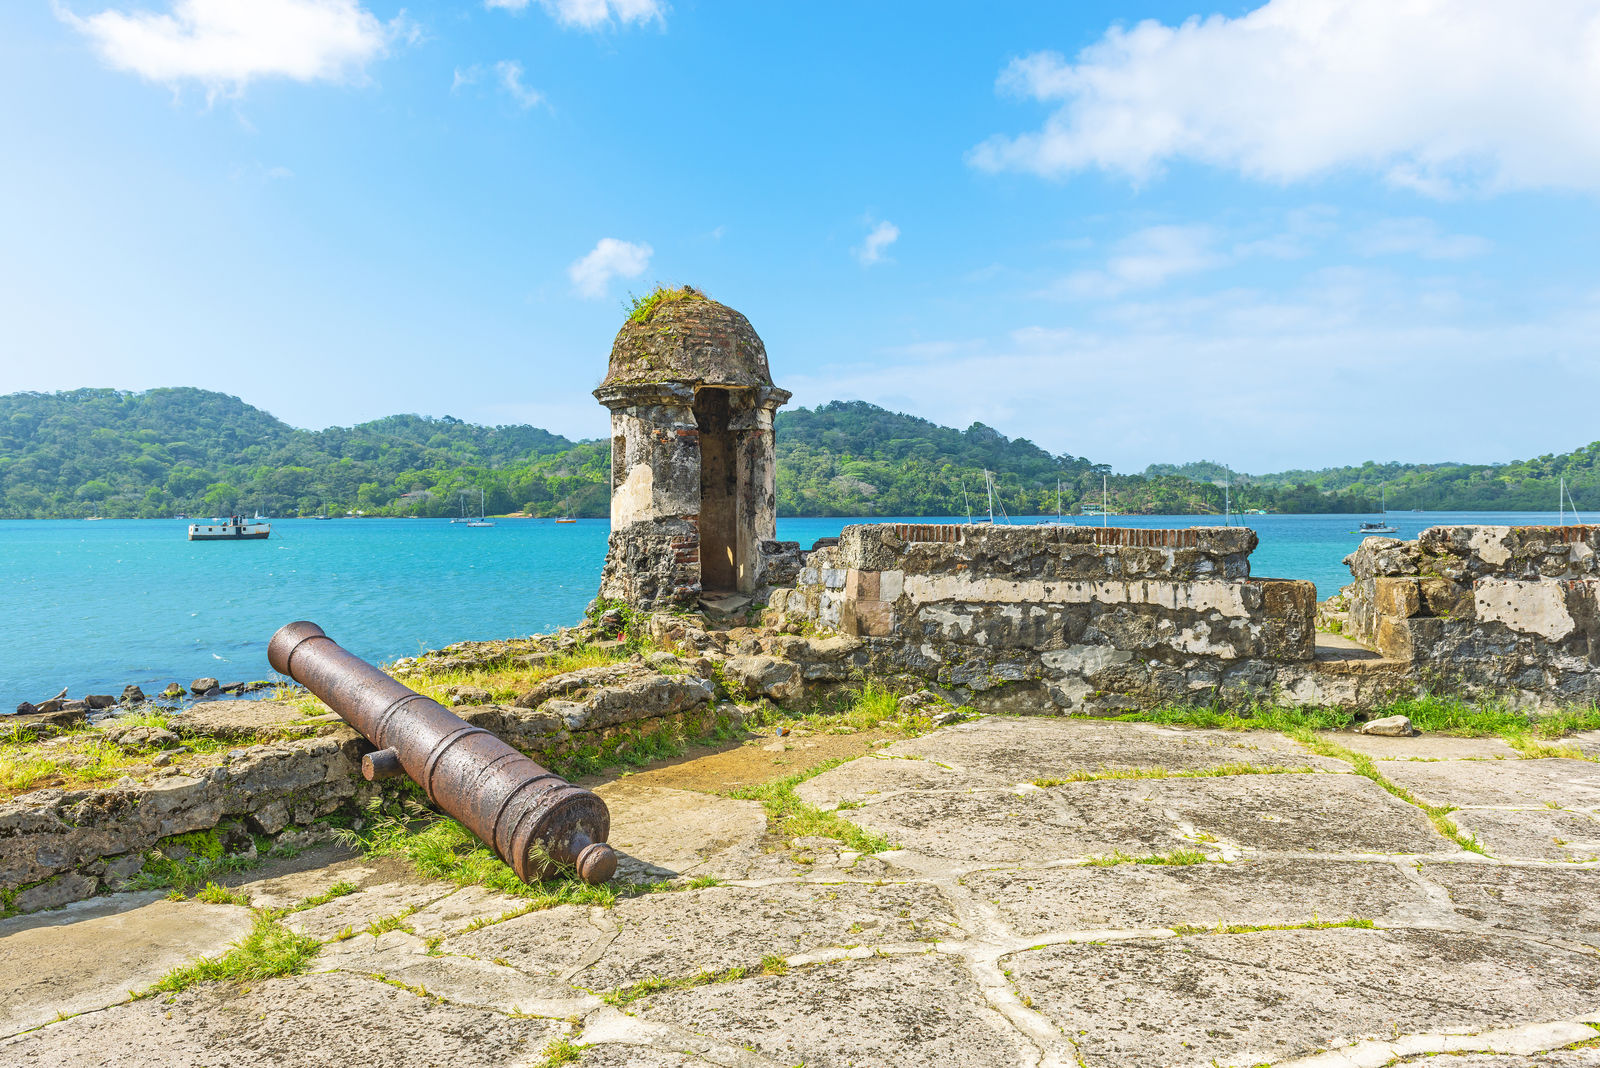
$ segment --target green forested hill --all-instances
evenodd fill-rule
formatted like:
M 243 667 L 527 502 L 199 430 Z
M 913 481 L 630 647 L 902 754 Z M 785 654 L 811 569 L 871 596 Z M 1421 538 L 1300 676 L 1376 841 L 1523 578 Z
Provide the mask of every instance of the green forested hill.
M 602 515 L 607 499 L 602 484 L 607 458 L 604 444 L 577 443 L 532 427 L 482 427 L 451 419 L 393 416 L 358 426 L 314 432 L 295 429 L 231 396 L 187 387 L 131 393 L 107 389 L 85 389 L 53 394 L 22 393 L 0 397 L 0 517 L 156 516 L 254 511 L 282 515 L 320 511 L 437 515 L 457 513 L 464 490 L 476 508 L 478 487 L 484 488 L 488 512 L 507 512 L 531 503 L 548 514 L 571 508 Z M 432 496 L 400 502 L 401 494 L 425 490 Z
M 575 442 L 529 426 L 483 427 L 453 419 L 398 415 L 348 428 L 301 431 L 231 396 L 189 387 L 132 393 L 107 389 L 0 395 L 0 518 L 207 515 L 257 510 L 270 515 L 337 513 L 451 515 L 483 489 L 488 513 L 606 515 L 609 446 L 603 441 Z M 1115 511 L 1158 514 L 1221 512 L 1223 468 L 1218 464 L 1153 465 L 1141 475 L 1118 475 L 1082 456 L 1052 455 L 1025 439 L 1011 439 L 980 423 L 960 431 L 859 401 L 780 412 L 777 418 L 779 510 L 784 515 L 955 515 L 986 510 L 983 470 L 992 471 L 1003 507 L 1013 515 L 1055 512 L 1059 482 L 1064 512 L 1099 503 L 1103 476 Z M 1552 509 L 1559 477 L 1565 476 L 1577 502 L 1600 508 L 1599 443 L 1573 453 L 1498 466 L 1385 464 L 1258 476 L 1234 474 L 1233 506 L 1283 512 L 1362 512 L 1376 509 L 1380 485 L 1386 484 L 1390 509 Z

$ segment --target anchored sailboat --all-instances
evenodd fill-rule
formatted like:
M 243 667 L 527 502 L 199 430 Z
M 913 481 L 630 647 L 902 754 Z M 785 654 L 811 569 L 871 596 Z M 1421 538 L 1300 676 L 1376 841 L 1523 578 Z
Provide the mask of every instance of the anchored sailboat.
M 1397 533 L 1397 529 L 1385 520 L 1364 521 L 1357 532 L 1363 536 L 1383 535 Z M 1380 491 L 1380 515 L 1386 515 L 1386 486 L 1381 486 Z

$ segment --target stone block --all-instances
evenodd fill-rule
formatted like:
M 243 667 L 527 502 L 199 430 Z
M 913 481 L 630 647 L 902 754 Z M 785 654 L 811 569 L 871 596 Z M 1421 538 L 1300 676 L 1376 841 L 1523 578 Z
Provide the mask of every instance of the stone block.
M 1312 582 L 1299 580 L 1261 579 L 1251 582 L 1261 588 L 1261 654 L 1271 660 L 1309 661 L 1315 656 L 1316 589 Z
M 845 592 L 846 600 L 879 600 L 879 572 L 851 569 L 847 573 Z
M 821 571 L 822 584 L 830 590 L 845 588 L 848 572 L 839 568 L 826 568 Z
M 890 602 L 897 601 L 903 593 L 904 571 L 897 569 L 881 571 L 879 577 L 879 599 Z
M 1375 638 L 1376 650 L 1385 658 L 1408 661 L 1414 659 L 1414 652 L 1411 628 L 1407 620 L 1382 618 L 1378 622 Z
M 878 600 L 865 600 L 855 603 L 856 632 L 860 635 L 878 637 L 887 637 L 893 633 L 895 621 L 894 609 L 891 603 Z
M 1419 581 L 1413 578 L 1402 578 L 1382 577 L 1374 580 L 1374 597 L 1377 614 L 1381 617 L 1405 619 L 1419 614 L 1421 603 Z

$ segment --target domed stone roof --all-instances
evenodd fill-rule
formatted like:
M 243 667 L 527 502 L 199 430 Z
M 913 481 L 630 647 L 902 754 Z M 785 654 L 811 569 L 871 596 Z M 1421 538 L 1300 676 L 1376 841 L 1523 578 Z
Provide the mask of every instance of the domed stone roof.
M 675 290 L 658 290 L 642 301 L 619 332 L 614 342 L 607 375 L 597 392 L 613 387 L 666 383 L 737 388 L 756 388 L 772 385 L 764 344 L 744 315 L 688 287 Z

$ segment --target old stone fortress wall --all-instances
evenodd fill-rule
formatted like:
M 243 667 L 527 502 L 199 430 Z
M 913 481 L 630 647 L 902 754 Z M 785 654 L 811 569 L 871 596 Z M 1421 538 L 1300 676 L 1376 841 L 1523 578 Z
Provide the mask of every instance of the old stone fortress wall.
M 1354 583 L 1321 607 L 1309 582 L 1251 576 L 1255 533 L 1231 527 L 1160 530 L 1061 526 L 872 524 L 848 527 L 840 538 L 803 554 L 797 544 L 776 542 L 772 414 L 790 395 L 772 384 L 764 347 L 744 315 L 691 291 L 619 333 L 598 398 L 613 412 L 613 531 L 600 593 L 642 608 L 767 600 L 768 622 L 795 633 L 830 632 L 862 639 L 871 669 L 923 677 L 986 709 L 1103 713 L 1176 701 L 1241 706 L 1262 702 L 1368 707 L 1417 690 L 1505 697 L 1524 707 L 1600 698 L 1599 527 L 1443 527 L 1426 530 L 1416 543 L 1369 537 L 1349 558 Z

